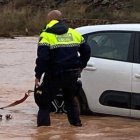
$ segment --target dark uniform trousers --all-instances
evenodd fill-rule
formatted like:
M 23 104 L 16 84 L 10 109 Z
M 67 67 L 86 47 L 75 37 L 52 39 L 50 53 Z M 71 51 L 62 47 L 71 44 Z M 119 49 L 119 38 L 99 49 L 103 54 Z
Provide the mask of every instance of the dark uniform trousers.
M 74 98 L 76 94 L 77 90 L 77 82 L 79 73 L 76 69 L 76 71 L 66 71 L 56 74 L 51 74 L 45 77 L 41 86 L 42 94 L 40 93 L 36 93 L 35 91 L 35 101 L 39 108 L 37 120 L 37 125 L 40 126 L 47 126 L 51 125 L 50 116 L 51 101 L 52 101 L 59 92 L 60 88 L 61 88 L 63 92 L 63 96 L 65 105 L 67 112 L 68 119 L 70 124 L 74 125 L 77 123 L 81 123 L 81 121 L 79 115 L 79 110 L 75 101 Z

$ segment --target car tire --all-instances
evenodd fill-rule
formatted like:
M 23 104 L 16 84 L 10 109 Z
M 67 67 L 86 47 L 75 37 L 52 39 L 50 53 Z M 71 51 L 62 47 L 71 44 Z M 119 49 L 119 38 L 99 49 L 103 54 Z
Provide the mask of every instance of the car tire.
M 82 87 L 82 83 L 79 79 L 78 84 L 78 89 L 77 93 L 78 93 L 75 98 L 76 102 L 78 106 L 78 108 L 80 112 L 81 115 L 91 115 L 92 113 L 89 108 L 88 105 L 86 96 L 84 91 Z
M 77 83 L 77 88 L 78 86 L 77 90 L 77 94 L 74 99 L 78 107 L 79 113 L 82 115 L 91 115 L 92 113 L 89 108 L 88 105 L 84 90 L 83 90 L 82 86 L 82 82 L 79 80 Z M 63 98 L 63 94 L 61 93 L 61 89 L 60 92 L 52 102 L 51 107 L 51 112 L 60 113 L 67 113 L 67 111 L 66 111 L 64 102 Z

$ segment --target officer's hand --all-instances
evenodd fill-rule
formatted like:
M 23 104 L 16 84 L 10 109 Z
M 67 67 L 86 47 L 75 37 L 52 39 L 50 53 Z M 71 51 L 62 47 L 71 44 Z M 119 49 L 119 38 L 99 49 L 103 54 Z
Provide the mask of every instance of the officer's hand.
M 40 80 L 36 78 L 35 81 L 35 85 L 37 89 L 40 85 Z

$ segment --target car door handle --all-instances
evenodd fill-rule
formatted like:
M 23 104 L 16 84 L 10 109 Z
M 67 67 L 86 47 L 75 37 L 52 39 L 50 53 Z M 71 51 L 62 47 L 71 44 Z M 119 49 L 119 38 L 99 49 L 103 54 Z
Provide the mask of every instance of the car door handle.
M 97 69 L 91 64 L 87 64 L 86 68 L 84 68 L 84 70 L 91 71 L 95 71 Z
M 135 77 L 140 79 L 140 74 L 135 74 Z

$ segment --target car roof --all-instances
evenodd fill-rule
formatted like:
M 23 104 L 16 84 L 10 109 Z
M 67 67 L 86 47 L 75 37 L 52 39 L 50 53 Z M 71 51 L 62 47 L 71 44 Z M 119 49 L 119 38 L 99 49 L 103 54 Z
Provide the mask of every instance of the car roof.
M 75 29 L 81 33 L 81 34 L 85 34 L 93 32 L 102 31 L 140 31 L 140 24 L 107 24 L 103 25 L 94 25 L 82 26 Z

